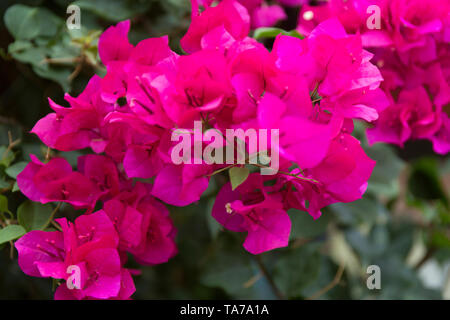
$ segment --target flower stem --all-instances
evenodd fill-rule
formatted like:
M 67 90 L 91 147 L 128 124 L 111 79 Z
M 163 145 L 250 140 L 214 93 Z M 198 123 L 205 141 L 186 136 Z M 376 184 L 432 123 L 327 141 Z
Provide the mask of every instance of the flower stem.
M 62 202 L 59 202 L 51 214 L 49 218 L 45 224 L 43 229 L 45 229 L 51 224 L 53 220 L 55 215 L 61 206 Z
M 319 183 L 320 182 L 316 180 L 311 178 L 308 178 L 296 175 L 288 172 L 282 171 L 277 171 L 281 174 L 291 176 L 298 179 L 315 183 Z M 260 168 L 270 168 L 270 167 L 259 164 L 251 164 L 253 165 Z
M 264 276 L 267 280 L 273 292 L 277 298 L 281 300 L 285 300 L 286 299 L 284 295 L 278 287 L 272 277 L 270 273 L 267 269 L 259 255 L 255 255 L 254 258 L 257 263 L 259 268 Z

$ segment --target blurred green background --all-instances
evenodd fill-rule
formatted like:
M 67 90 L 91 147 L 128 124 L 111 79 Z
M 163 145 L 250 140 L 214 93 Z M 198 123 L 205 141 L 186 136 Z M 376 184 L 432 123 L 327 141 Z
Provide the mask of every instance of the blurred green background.
M 185 208 L 169 208 L 179 232 L 177 239 L 179 254 L 167 264 L 151 267 L 141 267 L 142 274 L 134 277 L 137 291 L 133 297 L 137 299 L 214 299 L 218 298 L 273 299 L 281 296 L 292 299 L 450 299 L 450 214 L 449 205 L 450 175 L 450 158 L 434 155 L 430 143 L 420 141 L 407 144 L 403 150 L 385 145 L 366 146 L 363 124 L 357 122 L 354 134 L 363 141 L 365 150 L 377 163 L 364 198 L 351 204 L 336 204 L 325 209 L 322 217 L 315 222 L 306 212 L 289 212 L 293 222 L 290 246 L 254 257 L 242 248 L 243 235 L 224 231 L 210 216 L 214 194 L 223 181 L 219 175 L 200 202 Z M 100 32 L 110 25 L 125 19 L 133 21 L 130 36 L 132 44 L 147 37 L 169 35 L 172 48 L 180 54 L 179 40 L 189 26 L 190 6 L 189 0 L 141 0 L 17 1 L 1 0 L 0 5 L 0 64 L 1 68 L 0 91 L 0 219 L 15 219 L 24 211 L 48 215 L 54 208 L 28 202 L 15 185 L 15 177 L 29 160 L 28 154 L 33 153 L 43 157 L 48 150 L 35 136 L 28 134 L 35 122 L 49 112 L 47 96 L 64 106 L 63 92 L 78 95 L 94 72 L 102 76 L 105 71 L 97 56 L 97 42 Z M 17 264 L 17 254 L 7 242 L 0 244 L 0 299 L 52 299 L 53 284 L 51 280 L 31 278 L 23 274 Z M 75 3 L 81 8 L 81 30 L 69 31 L 65 25 L 67 5 Z M 369 290 L 366 285 L 367 267 L 374 264 L 381 267 L 381 290 Z M 290 8 L 288 12 L 289 19 L 279 26 L 288 30 L 295 28 L 298 8 Z M 58 214 L 74 217 L 79 213 L 64 205 Z M 81 151 L 62 154 L 73 164 Z

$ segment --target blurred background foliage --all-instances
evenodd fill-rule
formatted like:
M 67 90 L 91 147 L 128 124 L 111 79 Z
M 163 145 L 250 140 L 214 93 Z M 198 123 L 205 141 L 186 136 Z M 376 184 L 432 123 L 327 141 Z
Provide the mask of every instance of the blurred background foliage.
M 179 254 L 167 264 L 141 268 L 142 274 L 135 277 L 137 299 L 204 299 L 219 298 L 272 299 L 276 298 L 303 299 L 450 299 L 450 218 L 449 201 L 450 179 L 450 158 L 434 155 L 430 143 L 422 141 L 407 144 L 403 150 L 387 145 L 367 146 L 363 124 L 357 122 L 354 134 L 361 140 L 366 151 L 377 163 L 364 198 L 351 204 L 335 204 L 325 209 L 322 217 L 315 222 L 306 212 L 289 211 L 293 225 L 290 246 L 254 257 L 242 248 L 243 236 L 224 231 L 210 215 L 215 193 L 226 178 L 218 175 L 201 201 L 186 208 L 170 208 L 178 233 Z M 64 91 L 76 96 L 82 91 L 90 77 L 95 73 L 102 75 L 106 72 L 98 59 L 97 48 L 98 35 L 108 26 L 124 19 L 132 20 L 130 38 L 133 44 L 147 37 L 169 35 L 172 48 L 180 54 L 179 40 L 189 25 L 190 5 L 188 0 L 139 0 L 19 1 L 1 0 L 0 5 L 0 62 L 2 76 L 0 80 L 0 224 L 0 299 L 52 299 L 52 280 L 31 278 L 23 274 L 17 264 L 17 254 L 11 248 L 11 241 L 30 230 L 45 228 L 55 206 L 30 203 L 17 189 L 15 178 L 29 160 L 28 154 L 33 153 L 43 158 L 48 151 L 38 139 L 28 133 L 37 120 L 49 112 L 47 96 L 64 106 Z M 65 26 L 67 5 L 74 3 L 81 8 L 81 30 L 68 30 Z M 367 267 L 374 264 L 381 267 L 381 290 L 369 290 L 366 285 Z M 298 8 L 288 10 L 289 19 L 279 26 L 287 30 L 295 29 Z M 58 214 L 74 218 L 79 214 L 68 206 L 62 206 Z M 63 153 L 73 165 L 81 152 Z

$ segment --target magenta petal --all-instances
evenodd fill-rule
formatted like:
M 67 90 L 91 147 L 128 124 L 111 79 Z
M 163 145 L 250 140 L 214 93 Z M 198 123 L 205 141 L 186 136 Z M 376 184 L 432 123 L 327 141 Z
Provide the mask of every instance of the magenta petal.
M 74 290 L 69 290 L 66 284 L 67 283 L 61 283 L 63 284 L 59 285 L 55 292 L 54 297 L 55 300 L 77 300 L 77 298 L 74 294 Z
M 252 13 L 252 27 L 255 28 L 266 27 L 270 27 L 278 23 L 278 21 L 285 19 L 287 17 L 282 7 L 277 5 L 272 5 L 268 6 L 262 6 L 256 9 Z
M 431 137 L 431 140 L 433 144 L 434 151 L 440 154 L 447 155 L 450 151 L 450 119 L 448 115 L 442 111 L 441 115 L 442 119 L 442 124 L 441 128 L 437 131 L 435 135 Z
M 65 263 L 61 261 L 56 261 L 58 262 L 35 262 L 36 265 L 42 277 L 50 277 L 56 279 L 65 279 L 67 276 L 67 268 Z
M 41 169 L 43 165 L 34 155 L 30 154 L 31 162 L 26 166 L 22 172 L 18 174 L 17 179 L 17 183 L 19 188 L 23 194 L 33 201 L 39 202 L 44 194 L 37 187 L 33 180 L 37 173 Z
M 130 20 L 119 22 L 116 26 L 112 26 L 105 31 L 99 38 L 98 49 L 99 54 L 102 61 L 105 65 L 112 61 L 125 60 L 128 58 L 133 48 L 133 47 L 128 41 L 128 34 L 130 27 Z
M 202 165 L 191 165 L 185 168 L 181 165 L 180 166 L 170 165 L 161 170 L 156 177 L 152 192 L 153 195 L 167 203 L 177 206 L 184 206 L 199 200 L 202 193 L 207 189 L 209 181 L 208 177 L 206 176 L 207 172 L 203 172 Z
M 100 299 L 106 299 L 117 296 L 121 287 L 121 281 L 120 258 L 116 250 L 114 249 L 104 248 L 106 249 L 98 249 L 91 252 L 86 256 L 86 260 L 91 269 L 95 270 L 99 276 L 95 281 L 87 282 L 87 286 L 83 289 L 83 293 L 87 296 Z
M 61 232 L 45 232 L 36 230 L 28 233 L 15 242 L 15 246 L 18 251 L 18 259 L 19 265 L 23 272 L 28 275 L 38 277 L 48 276 L 52 274 L 51 267 L 53 265 L 49 265 L 45 268 L 45 275 L 41 274 L 36 263 L 57 263 L 54 265 L 59 270 L 60 266 L 58 263 L 63 262 L 65 257 L 64 254 L 64 249 L 63 236 Z
M 236 232 L 242 232 L 246 231 L 244 224 L 244 218 L 240 215 L 235 212 L 230 212 L 230 204 L 234 201 L 240 199 L 239 192 L 235 191 L 232 191 L 231 184 L 227 182 L 221 189 L 218 193 L 213 206 L 212 212 L 212 216 L 222 225 L 227 229 Z
M 152 66 L 155 65 L 162 60 L 168 57 L 172 54 L 168 42 L 168 36 L 157 38 L 151 38 L 143 40 L 136 45 L 131 54 L 130 59 L 137 62 L 141 64 Z
M 135 209 L 131 207 L 127 207 L 122 221 L 119 228 L 119 232 L 121 240 L 128 244 L 132 246 L 138 246 L 142 238 L 141 229 L 142 222 L 143 218 L 141 213 Z
M 121 287 L 118 295 L 118 299 L 123 300 L 131 299 L 130 298 L 136 290 L 130 271 L 127 269 L 122 269 L 121 274 Z
M 112 239 L 111 247 L 117 246 L 118 242 L 118 237 L 115 229 L 113 224 L 110 219 L 106 213 L 102 211 L 100 211 L 87 215 L 83 215 L 78 217 L 75 222 L 76 231 L 79 236 L 80 240 L 84 239 L 85 235 L 89 235 L 89 241 L 95 241 L 101 239 L 105 237 Z
M 277 248 L 284 247 L 288 245 L 291 226 L 291 222 L 287 213 L 282 210 L 265 208 L 260 210 L 256 213 L 260 219 L 248 232 L 247 237 L 243 245 L 247 251 L 253 254 L 259 254 L 263 252 Z
M 55 113 L 51 113 L 46 116 L 38 121 L 30 132 L 36 134 L 43 143 L 50 147 L 54 147 L 59 136 L 58 132 L 60 131 L 61 123 L 60 119 L 58 119 L 58 115 Z
M 290 117 L 283 120 L 282 127 L 285 129 L 280 130 L 280 134 L 286 130 L 286 136 L 280 140 L 280 147 L 284 148 L 288 156 L 299 165 L 302 169 L 314 167 L 325 157 L 332 138 L 333 138 L 333 132 L 330 125 L 325 125 L 313 122 L 306 119 Z

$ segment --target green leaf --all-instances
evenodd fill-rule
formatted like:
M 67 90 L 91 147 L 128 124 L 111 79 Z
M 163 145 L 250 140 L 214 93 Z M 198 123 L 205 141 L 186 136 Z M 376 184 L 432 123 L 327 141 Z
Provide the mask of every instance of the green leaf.
M 23 171 L 23 170 L 26 166 L 29 163 L 25 162 L 18 162 L 6 169 L 5 172 L 8 176 L 14 179 L 16 179 L 18 174 Z
M 368 192 L 372 192 L 374 194 L 384 195 L 388 197 L 392 197 L 398 194 L 399 187 L 398 184 L 398 178 L 405 165 L 403 161 L 397 156 L 395 154 L 391 146 L 379 144 L 366 149 L 367 155 L 372 159 L 376 161 L 376 165 L 373 171 L 368 184 Z
M 10 187 L 10 183 L 7 182 L 4 178 L 0 176 L 0 189 L 8 188 Z
M 441 231 L 437 231 L 433 233 L 431 238 L 431 242 L 433 246 L 441 248 L 450 248 L 450 239 L 448 235 Z
M 229 169 L 229 175 L 232 188 L 232 190 L 234 190 L 245 181 L 248 177 L 250 173 L 249 169 L 245 167 L 233 167 Z
M 15 157 L 14 153 L 10 150 L 6 149 L 8 148 L 4 146 L 1 146 L 0 149 L 0 165 L 7 167 L 11 164 Z
M 26 201 L 19 206 L 17 213 L 18 221 L 20 225 L 24 227 L 27 231 L 36 230 L 43 230 L 46 226 L 51 216 L 53 209 L 49 203 L 44 205 L 36 202 Z
M 316 280 L 319 274 L 320 266 L 320 255 L 318 245 L 314 244 L 315 245 L 308 245 L 298 248 L 288 250 L 282 257 L 278 258 L 273 274 L 275 283 L 279 285 L 280 290 L 290 298 L 295 298 L 301 296 L 302 290 Z
M 15 192 L 16 192 L 20 190 L 20 188 L 18 186 L 17 181 L 16 181 L 13 186 L 12 190 L 10 191 Z
M 21 237 L 22 236 L 26 233 L 26 231 L 22 226 L 18 225 L 9 225 L 4 228 L 0 230 L 0 244 L 2 244 Z
M 385 144 L 376 144 L 369 147 L 366 136 L 367 124 L 362 121 L 354 121 L 355 128 L 352 134 L 354 136 L 361 141 L 361 146 L 370 158 L 376 161 L 376 165 L 371 175 L 368 185 L 367 192 L 377 196 L 383 196 L 389 198 L 393 198 L 399 193 L 399 181 L 398 177 L 405 166 L 405 163 L 395 154 L 393 147 Z
M 336 217 L 340 222 L 351 225 L 374 224 L 374 223 L 386 221 L 389 217 L 387 209 L 379 202 L 372 199 L 366 196 L 361 199 L 355 201 L 350 203 L 336 203 L 331 205 L 327 208 L 331 209 L 336 215 Z
M 214 243 L 213 251 L 204 262 L 205 267 L 202 271 L 201 281 L 205 286 L 221 288 L 232 297 L 238 299 L 271 299 L 275 298 L 271 292 L 269 285 L 265 278 L 261 276 L 260 271 L 256 263 L 250 254 L 246 252 L 236 241 L 232 241 L 231 235 L 224 233 L 220 233 Z
M 361 259 L 366 258 L 373 258 L 381 255 L 388 247 L 389 240 L 389 236 L 386 227 L 382 225 L 377 225 L 372 228 L 369 234 L 365 235 L 355 229 L 352 229 L 346 232 L 346 239 L 350 246 L 360 255 Z
M 302 39 L 305 38 L 296 30 L 287 31 L 279 28 L 271 27 L 263 27 L 261 28 L 257 28 L 254 32 L 253 38 L 257 40 L 259 39 L 266 38 L 274 38 L 280 34 L 294 37 Z
M 414 163 L 408 181 L 408 190 L 410 195 L 414 198 L 428 200 L 441 200 L 448 207 L 448 200 L 439 177 L 437 161 L 435 158 L 422 158 Z
M 0 213 L 2 213 L 9 212 L 8 205 L 8 200 L 4 195 L 0 195 Z
M 44 64 L 41 63 L 46 57 L 46 53 L 47 49 L 43 47 L 36 47 L 29 41 L 18 40 L 12 43 L 8 47 L 8 51 L 12 56 L 15 59 L 21 62 L 39 66 Z
M 274 38 L 279 34 L 283 32 L 283 30 L 278 28 L 270 28 L 265 27 L 261 28 L 257 28 L 254 32 L 253 38 L 257 40 L 263 38 Z
M 206 218 L 211 237 L 213 239 L 217 237 L 219 233 L 223 228 L 215 219 L 212 215 L 212 210 L 215 200 L 214 198 L 208 200 L 206 214 Z
M 64 91 L 70 91 L 70 83 L 69 78 L 72 72 L 70 68 L 57 66 L 50 66 L 46 64 L 41 65 L 43 66 L 39 66 L 33 65 L 33 71 L 39 76 L 51 80 L 55 81 L 61 85 Z
M 291 231 L 291 239 L 301 238 L 302 239 L 309 238 L 313 238 L 322 234 L 325 233 L 327 226 L 331 219 L 331 215 L 328 213 L 323 215 L 316 220 L 306 212 L 294 209 L 289 209 L 288 213 L 291 219 L 292 226 Z
M 69 77 L 75 67 L 75 62 L 70 60 L 78 56 L 81 51 L 81 47 L 72 41 L 70 32 L 63 28 L 63 20 L 46 9 L 26 7 L 22 5 L 17 5 L 18 9 L 11 10 L 5 18 L 5 21 L 14 15 L 23 15 L 24 24 L 28 24 L 26 28 L 32 28 L 33 32 L 31 35 L 25 34 L 13 34 L 17 40 L 8 46 L 8 53 L 15 59 L 21 62 L 31 64 L 34 72 L 40 77 L 52 80 L 60 84 L 66 92 L 70 90 L 70 81 Z M 60 63 L 47 63 L 45 59 L 63 59 L 68 62 Z M 32 25 L 41 23 L 44 19 L 48 25 L 44 25 L 44 29 L 40 30 L 40 25 L 33 28 Z M 20 28 L 11 23 L 11 28 Z
M 353 276 L 358 276 L 362 269 L 360 262 L 358 257 L 353 249 L 346 240 L 344 233 L 342 231 L 335 229 L 331 229 L 330 233 L 328 237 L 328 243 L 330 255 L 331 259 L 338 265 L 344 265 L 349 274 Z
M 151 6 L 151 1 L 136 0 L 132 1 L 124 0 L 117 0 L 113 1 L 107 0 L 80 0 L 72 3 L 79 6 L 82 11 L 85 10 L 89 11 L 105 19 L 112 21 L 120 21 L 128 19 L 138 14 L 142 14 Z
M 39 36 L 52 37 L 57 33 L 59 28 L 62 24 L 62 19 L 55 15 L 50 11 L 44 8 L 34 7 L 30 7 L 20 4 L 16 4 L 7 9 L 4 16 L 4 22 L 9 31 L 16 40 L 32 40 Z

